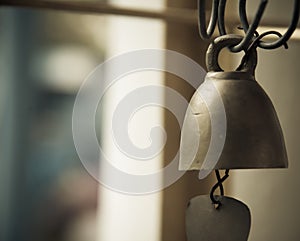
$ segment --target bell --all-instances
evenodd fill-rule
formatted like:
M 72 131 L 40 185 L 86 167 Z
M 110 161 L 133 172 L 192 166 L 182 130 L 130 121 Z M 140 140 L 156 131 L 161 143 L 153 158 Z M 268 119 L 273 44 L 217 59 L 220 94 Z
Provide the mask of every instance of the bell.
M 184 120 L 181 137 L 179 170 L 202 170 L 205 177 L 212 169 L 239 169 L 262 168 L 287 168 L 288 162 L 284 139 L 280 123 L 273 105 L 270 99 L 264 90 L 256 81 L 254 75 L 257 59 L 256 49 L 252 48 L 244 57 L 240 66 L 236 71 L 230 72 L 224 72 L 220 67 L 218 63 L 218 56 L 222 48 L 232 46 L 237 44 L 241 41 L 242 37 L 238 35 L 225 35 L 217 38 L 208 49 L 206 57 L 208 72 L 203 83 L 196 91 L 191 100 Z

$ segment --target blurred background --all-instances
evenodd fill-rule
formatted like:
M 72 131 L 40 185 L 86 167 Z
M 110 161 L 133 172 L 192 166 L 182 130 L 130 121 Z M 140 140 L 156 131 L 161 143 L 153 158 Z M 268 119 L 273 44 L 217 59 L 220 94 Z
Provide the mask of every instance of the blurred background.
M 73 143 L 71 122 L 73 105 L 77 91 L 87 74 L 105 59 L 105 34 L 97 29 L 105 30 L 105 19 L 100 17 L 51 11 L 39 11 L 27 9 L 0 8 L 0 14 L 0 58 L 1 64 L 0 125 L 1 133 L 0 142 L 1 149 L 0 154 L 1 172 L 0 217 L 1 228 L 0 240 L 95 240 L 95 228 L 98 183 L 86 172 L 77 156 Z
M 25 9 L 8 7 L 0 7 L 0 199 L 0 241 L 53 241 L 116 241 L 120 240 L 131 241 L 185 241 L 184 214 L 187 202 L 191 197 L 209 192 L 214 178 L 210 177 L 200 182 L 197 178 L 197 172 L 189 172 L 171 186 L 160 192 L 143 196 L 133 196 L 114 192 L 100 185 L 85 169 L 77 156 L 72 137 L 72 112 L 76 94 L 87 75 L 96 67 L 108 58 L 127 51 L 145 48 L 164 48 L 177 51 L 190 57 L 204 67 L 205 53 L 208 44 L 199 38 L 196 22 L 192 24 L 135 17 L 78 13 L 62 11 Z M 259 51 L 259 62 L 256 77 L 266 90 L 275 105 L 284 132 L 290 163 L 289 170 L 254 170 L 234 171 L 227 182 L 226 193 L 243 201 L 249 205 L 253 219 L 249 240 L 296 241 L 299 237 L 300 212 L 297 208 L 300 196 L 297 190 L 300 179 L 298 174 L 300 157 L 298 127 L 300 115 L 298 90 L 300 70 L 297 66 L 300 50 L 298 30 L 291 41 L 289 50 Z M 195 91 L 182 80 L 169 74 L 142 73 L 137 76 L 131 76 L 120 81 L 106 96 L 105 114 L 97 117 L 97 132 L 100 142 L 110 137 L 106 124 L 119 96 L 125 95 L 136 88 L 150 83 L 161 84 L 173 88 L 188 100 Z M 168 139 L 163 153 L 155 158 L 152 169 L 167 165 L 177 153 L 180 139 L 180 129 L 177 121 L 171 113 L 163 109 L 151 110 L 139 116 L 131 126 L 131 137 L 142 146 L 148 144 L 147 134 L 141 135 L 143 128 L 155 125 L 164 126 Z M 156 11 L 167 8 L 196 9 L 196 0 L 102 0 L 97 2 L 128 8 Z M 264 27 L 272 29 L 277 28 L 282 32 L 289 23 L 292 1 L 272 0 L 268 5 L 264 19 Z M 224 51 L 221 56 L 221 65 L 226 69 L 232 69 L 241 58 Z M 235 19 L 237 1 L 228 1 L 227 17 Z M 259 0 L 247 4 L 250 18 L 256 10 Z M 163 91 L 156 94 L 167 103 L 171 101 Z M 125 162 L 130 171 L 135 168 L 134 164 Z M 106 148 L 114 153 L 107 140 Z M 120 159 L 117 153 L 113 155 L 116 160 Z
M 78 158 L 72 138 L 72 113 L 76 94 L 87 75 L 106 59 L 123 52 L 141 48 L 163 48 L 165 25 L 162 21 L 109 15 L 95 15 L 80 13 L 71 13 L 63 11 L 39 10 L 5 7 L 0 8 L 0 77 L 1 81 L 0 100 L 0 145 L 1 149 L 0 154 L 0 240 L 18 240 L 93 241 L 97 241 L 97 215 L 99 183 L 90 176 Z M 119 210 L 130 208 L 130 198 L 125 195 L 116 195 L 124 199 L 115 206 L 109 206 L 102 221 L 105 227 L 111 226 L 110 219 L 125 232 L 128 228 L 121 228 L 128 220 Z M 111 90 L 107 98 L 113 102 L 116 97 L 149 80 L 149 72 L 138 76 L 128 78 Z M 145 198 L 135 203 L 152 206 L 154 212 L 148 211 L 150 225 L 155 232 L 150 235 L 159 239 L 158 207 L 161 202 L 160 195 L 152 199 Z M 97 3 L 109 3 L 116 6 L 156 10 L 164 7 L 164 1 L 103 1 Z M 111 232 L 109 227 L 100 232 L 102 240 L 117 240 L 116 234 L 124 237 L 123 232 Z M 99 113 L 97 119 L 98 137 L 101 142 L 101 129 L 105 121 Z M 110 196 L 109 191 L 102 190 L 103 205 L 116 199 Z M 161 123 L 163 118 L 160 110 L 152 115 Z M 163 74 L 157 74 L 154 78 L 161 83 Z M 135 220 L 139 222 L 142 214 L 137 214 Z M 132 207 L 131 213 L 134 218 L 136 210 Z M 110 109 L 110 104 L 105 108 Z

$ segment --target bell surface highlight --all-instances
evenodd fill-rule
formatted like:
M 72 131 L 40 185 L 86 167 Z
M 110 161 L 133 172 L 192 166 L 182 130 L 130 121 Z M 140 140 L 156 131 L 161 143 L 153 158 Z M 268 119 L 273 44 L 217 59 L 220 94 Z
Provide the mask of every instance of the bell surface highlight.
M 229 72 L 224 72 L 220 67 L 218 63 L 218 55 L 222 48 L 237 44 L 241 41 L 241 36 L 235 35 L 224 35 L 216 39 L 210 46 L 207 52 L 207 64 L 208 72 L 204 82 L 195 93 L 190 101 L 190 105 L 186 113 L 181 136 L 179 170 L 197 170 L 210 171 L 214 169 L 235 169 L 270 168 L 287 168 L 288 161 L 284 139 L 280 123 L 273 105 L 270 99 L 264 90 L 255 80 L 254 73 L 257 61 L 257 54 L 255 48 L 251 49 L 245 56 L 240 67 L 237 71 Z

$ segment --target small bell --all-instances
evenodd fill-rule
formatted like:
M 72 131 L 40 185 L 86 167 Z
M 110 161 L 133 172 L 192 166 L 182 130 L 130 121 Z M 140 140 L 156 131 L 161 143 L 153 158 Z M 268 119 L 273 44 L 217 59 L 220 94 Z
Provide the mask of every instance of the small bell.
M 212 169 L 238 169 L 261 168 L 287 168 L 288 162 L 286 150 L 282 130 L 277 115 L 271 100 L 259 84 L 255 81 L 254 73 L 257 61 L 257 56 L 256 49 L 253 48 L 245 55 L 241 65 L 236 71 L 230 72 L 224 72 L 220 67 L 218 63 L 219 52 L 225 47 L 236 45 L 241 41 L 242 37 L 237 35 L 224 35 L 216 39 L 209 47 L 207 53 L 207 65 L 208 71 L 205 80 L 195 93 L 192 98 L 184 120 L 182 131 L 180 150 L 180 170 L 202 170 L 205 177 Z

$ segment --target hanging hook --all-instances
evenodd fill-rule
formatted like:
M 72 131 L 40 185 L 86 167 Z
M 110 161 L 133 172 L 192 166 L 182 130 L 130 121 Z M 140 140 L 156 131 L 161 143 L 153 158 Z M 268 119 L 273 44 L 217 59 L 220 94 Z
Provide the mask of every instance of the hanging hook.
M 260 35 L 256 31 L 262 17 L 267 4 L 269 0 L 261 0 L 261 1 L 256 14 L 254 18 L 253 23 L 249 26 L 246 9 L 246 0 L 239 0 L 239 12 L 242 29 L 245 31 L 245 35 L 241 42 L 235 46 L 230 47 L 231 52 L 239 52 L 243 50 L 246 51 L 250 48 L 250 45 L 253 46 L 253 41 L 256 41 L 255 46 L 265 49 L 274 49 L 279 47 L 283 45 L 287 48 L 287 42 L 297 27 L 299 17 L 300 7 L 300 0 L 294 0 L 294 5 L 293 14 L 292 18 L 291 23 L 284 35 L 282 35 L 277 31 L 269 31 L 265 32 Z M 199 12 L 198 20 L 199 32 L 202 39 L 209 39 L 212 35 L 215 29 L 217 22 L 220 35 L 226 35 L 225 21 L 224 20 L 225 14 L 226 0 L 213 0 L 212 7 L 212 11 L 209 23 L 207 28 L 206 25 L 206 19 L 205 4 L 205 0 L 198 0 L 198 14 Z M 271 43 L 261 41 L 262 38 L 270 34 L 277 35 L 279 39 Z
M 282 36 L 282 34 L 277 31 L 267 31 L 257 36 L 255 39 L 250 45 L 247 51 L 249 51 L 253 48 L 257 48 L 261 42 L 262 41 L 260 40 L 268 35 L 277 35 L 280 39 Z M 283 46 L 286 48 L 284 49 L 288 49 L 288 45 L 286 41 L 284 44 L 283 42 Z
M 240 0 L 240 15 L 242 26 L 246 34 L 242 41 L 237 45 L 230 48 L 231 52 L 239 52 L 243 50 L 247 50 L 253 39 L 253 38 L 256 34 L 256 30 L 259 24 L 264 12 L 266 6 L 268 2 L 267 0 L 262 0 L 258 8 L 258 10 L 252 24 L 249 26 L 246 13 L 245 6 L 246 0 Z M 242 7 L 244 7 L 242 11 L 241 10 Z
M 285 34 L 283 35 L 276 31 L 268 31 L 260 35 L 261 37 L 261 35 L 264 37 L 270 34 L 274 34 L 280 36 L 280 38 L 274 42 L 270 43 L 268 43 L 260 41 L 257 45 L 259 47 L 265 49 L 274 49 L 282 46 L 283 45 L 287 48 L 286 42 L 287 42 L 295 30 L 297 26 L 299 17 L 300 0 L 294 0 L 293 16 L 292 17 L 291 23 L 287 30 Z M 249 25 L 246 10 L 246 0 L 240 0 L 239 3 L 239 11 L 241 23 L 243 28 L 245 32 L 249 32 Z
M 215 172 L 217 179 L 218 182 L 212 187 L 210 194 L 210 198 L 213 204 L 216 205 L 216 209 L 217 209 L 221 206 L 221 202 L 220 199 L 222 198 L 216 199 L 214 193 L 219 186 L 220 191 L 220 195 L 221 197 L 224 196 L 224 190 L 223 183 L 229 176 L 229 170 L 228 168 L 225 172 L 225 175 L 221 178 L 219 171 L 220 170 L 215 170 Z
M 209 39 L 212 35 L 215 29 L 217 21 L 218 13 L 219 0 L 213 0 L 212 7 L 212 11 L 208 27 L 206 30 L 206 21 L 205 4 L 205 0 L 198 0 L 198 24 L 200 36 L 203 38 L 201 39 Z

